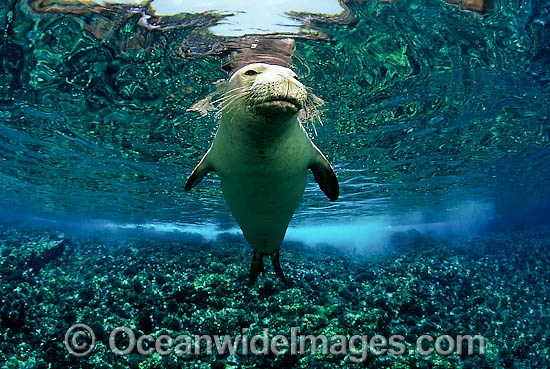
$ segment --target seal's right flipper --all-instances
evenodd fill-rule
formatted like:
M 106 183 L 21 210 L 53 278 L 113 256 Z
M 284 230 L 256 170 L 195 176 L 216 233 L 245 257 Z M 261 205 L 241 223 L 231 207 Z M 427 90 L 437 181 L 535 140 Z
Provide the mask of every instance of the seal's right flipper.
M 203 157 L 199 163 L 195 168 L 189 177 L 185 185 L 185 190 L 188 191 L 190 190 L 200 182 L 209 171 L 214 171 L 214 169 L 209 162 L 208 157 L 210 150 L 203 156 Z
M 339 196 L 339 186 L 337 178 L 330 164 L 326 158 L 316 146 L 312 143 L 314 150 L 314 157 L 311 162 L 309 166 L 313 173 L 316 181 L 319 185 L 322 191 L 326 194 L 330 201 L 336 201 Z

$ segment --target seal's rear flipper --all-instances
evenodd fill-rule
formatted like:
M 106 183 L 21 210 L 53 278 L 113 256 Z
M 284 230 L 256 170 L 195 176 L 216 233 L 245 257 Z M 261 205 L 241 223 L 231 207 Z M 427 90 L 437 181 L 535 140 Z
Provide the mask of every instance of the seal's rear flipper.
M 272 263 L 276 274 L 281 281 L 286 285 L 288 284 L 285 277 L 282 269 L 280 265 L 279 255 L 279 251 L 275 252 L 271 256 Z
M 314 175 L 315 180 L 319 185 L 322 191 L 326 194 L 330 201 L 336 201 L 339 195 L 339 186 L 337 178 L 329 162 L 317 147 L 312 143 L 313 147 L 315 151 L 314 157 L 309 167 L 312 171 Z
M 265 276 L 265 272 L 263 260 L 263 255 L 262 255 L 254 250 L 254 252 L 250 273 L 250 279 L 253 285 L 255 283 L 260 273 L 264 274 Z
M 208 159 L 208 155 L 211 151 L 209 150 L 203 157 L 199 163 L 195 168 L 189 177 L 185 185 L 185 190 L 188 191 L 190 190 L 200 182 L 208 172 L 215 170 L 211 165 Z

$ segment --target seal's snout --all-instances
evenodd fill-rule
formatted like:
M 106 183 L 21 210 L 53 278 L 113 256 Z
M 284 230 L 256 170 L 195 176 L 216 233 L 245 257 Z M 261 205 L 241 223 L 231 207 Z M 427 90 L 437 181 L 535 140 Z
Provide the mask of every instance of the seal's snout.
M 260 76 L 263 78 L 258 78 L 251 87 L 251 104 L 258 113 L 263 114 L 267 113 L 271 115 L 286 114 L 294 114 L 303 108 L 306 99 L 307 93 L 303 85 L 292 76 L 282 75 L 274 72 L 273 75 Z

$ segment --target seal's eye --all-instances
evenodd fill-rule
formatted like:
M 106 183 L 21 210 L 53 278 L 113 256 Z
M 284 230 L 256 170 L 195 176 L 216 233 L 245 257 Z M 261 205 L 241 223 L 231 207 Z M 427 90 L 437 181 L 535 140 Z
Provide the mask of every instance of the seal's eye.
M 248 76 L 253 76 L 258 74 L 258 72 L 252 69 L 250 69 L 245 72 L 243 73 Z

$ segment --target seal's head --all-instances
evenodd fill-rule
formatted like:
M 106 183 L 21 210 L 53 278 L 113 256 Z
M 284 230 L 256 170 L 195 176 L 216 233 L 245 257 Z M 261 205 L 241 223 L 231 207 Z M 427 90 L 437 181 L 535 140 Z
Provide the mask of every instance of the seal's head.
M 302 83 L 298 81 L 296 73 L 289 69 L 281 66 L 262 63 L 253 63 L 245 66 L 236 71 L 230 79 L 228 83 L 228 91 L 229 95 L 241 96 L 245 98 L 247 110 L 253 114 L 266 117 L 288 117 L 296 114 L 303 109 L 307 99 L 307 93 L 306 89 Z
M 286 122 L 296 119 L 300 122 L 312 123 L 316 120 L 321 122 L 318 108 L 325 102 L 310 92 L 306 88 L 297 78 L 296 74 L 291 69 L 278 65 L 263 63 L 252 63 L 242 67 L 235 72 L 227 82 L 220 82 L 216 90 L 190 107 L 188 111 L 199 112 L 204 116 L 215 110 L 217 116 L 222 116 L 222 122 L 242 122 L 259 121 L 273 125 L 278 125 L 282 122 Z M 315 132 L 315 124 L 312 128 Z

